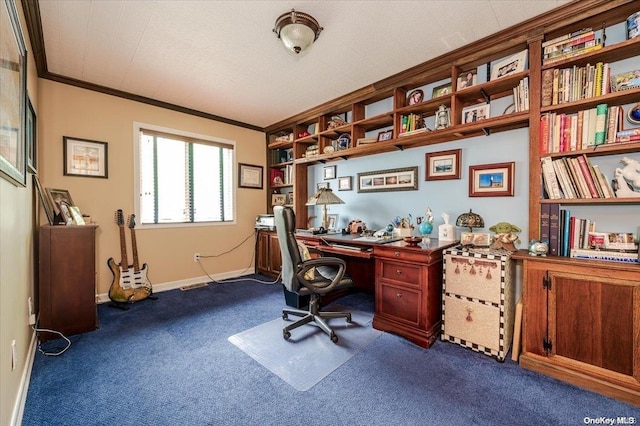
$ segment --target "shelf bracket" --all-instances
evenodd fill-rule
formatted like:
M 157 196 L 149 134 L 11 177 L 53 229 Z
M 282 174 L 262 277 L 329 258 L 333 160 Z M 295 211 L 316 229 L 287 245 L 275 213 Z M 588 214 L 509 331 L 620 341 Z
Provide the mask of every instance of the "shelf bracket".
M 401 151 L 405 150 L 404 149 L 404 146 L 402 145 L 394 145 L 395 147 Z
M 485 135 L 486 136 L 490 136 L 491 132 L 491 129 L 489 128 L 482 128 L 482 130 Z
M 349 158 L 348 156 L 344 155 L 339 157 L 344 160 L 348 160 Z
M 483 89 L 481 89 L 480 92 L 484 99 L 487 104 L 491 103 L 490 102 L 490 98 L 487 92 Z

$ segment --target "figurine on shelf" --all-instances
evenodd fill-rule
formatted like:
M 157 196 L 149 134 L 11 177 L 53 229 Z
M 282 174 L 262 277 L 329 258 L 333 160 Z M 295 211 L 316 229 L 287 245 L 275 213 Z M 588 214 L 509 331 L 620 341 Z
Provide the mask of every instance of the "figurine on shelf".
M 493 238 L 493 242 L 490 248 L 495 250 L 502 249 L 513 252 L 517 251 L 515 245 L 519 243 L 519 237 L 515 234 L 522 231 L 518 226 L 505 222 L 501 222 L 489 228 L 491 232 L 496 232 Z
M 432 210 L 428 207 L 425 213 L 424 217 L 421 221 L 419 225 L 419 231 L 423 239 L 426 243 L 429 239 L 429 235 L 433 229 L 433 217 Z
M 622 168 L 616 168 L 614 174 L 614 178 L 612 182 L 612 187 L 615 191 L 616 197 L 620 198 L 631 197 L 640 197 L 640 161 L 628 157 L 624 157 L 619 161 L 626 166 Z

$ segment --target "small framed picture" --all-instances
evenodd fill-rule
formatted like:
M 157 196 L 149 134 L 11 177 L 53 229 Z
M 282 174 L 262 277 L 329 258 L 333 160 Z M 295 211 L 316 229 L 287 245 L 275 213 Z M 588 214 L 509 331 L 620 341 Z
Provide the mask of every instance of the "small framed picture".
M 338 180 L 338 189 L 339 191 L 343 191 L 352 190 L 352 176 L 347 176 L 343 177 L 339 177 Z
M 293 206 L 294 202 L 294 192 L 292 191 L 286 194 L 286 204 L 292 206 Z
M 325 180 L 331 179 L 335 179 L 336 177 L 336 168 L 338 168 L 335 165 L 331 166 L 327 166 L 323 168 L 323 176 Z
M 492 64 L 491 73 L 491 80 L 498 79 L 510 75 L 522 72 L 526 69 L 527 64 L 528 50 L 526 49 L 521 52 L 517 53 Z
M 424 98 L 424 91 L 420 89 L 418 89 L 411 91 L 407 96 L 407 101 L 408 105 L 414 105 L 422 102 Z
M 33 174 L 33 181 L 35 186 L 47 218 L 49 225 L 55 225 L 55 210 L 53 206 L 52 202 L 50 198 L 44 191 L 38 178 L 37 174 Z
M 474 122 L 489 118 L 490 116 L 490 104 L 479 104 L 477 105 L 470 106 L 462 108 L 462 124 L 465 124 Z
M 239 178 L 238 182 L 239 187 L 244 188 L 263 189 L 263 168 L 262 166 L 240 163 L 238 164 Z M 271 183 L 276 184 L 276 181 Z
M 433 88 L 432 97 L 433 98 L 435 98 L 451 94 L 452 88 L 452 87 L 451 83 L 446 83 L 444 84 Z
M 426 153 L 426 172 L 425 181 L 438 180 L 461 179 L 461 173 L 460 169 L 461 165 L 461 149 L 454 149 L 456 150 L 443 151 L 431 153 Z
M 328 214 L 327 217 L 328 221 L 327 228 L 328 226 L 328 230 L 335 230 L 338 222 L 338 217 L 340 217 L 336 214 Z
M 103 142 L 63 136 L 63 154 L 64 158 L 63 173 L 66 176 L 77 176 L 101 178 L 108 178 L 108 158 L 107 143 Z
M 318 191 L 323 188 L 331 189 L 330 188 L 329 182 L 320 182 L 318 183 L 317 184 L 317 189 Z
M 459 90 L 471 87 L 477 84 L 477 68 L 476 68 L 466 71 L 460 73 L 457 79 L 457 83 L 456 90 Z
M 286 203 L 286 195 L 284 194 L 272 194 L 272 206 L 284 206 Z
M 383 141 L 387 141 L 393 139 L 393 130 L 385 130 L 387 131 L 382 131 L 378 133 L 378 137 L 377 140 L 378 142 Z
M 514 182 L 515 162 L 508 162 L 506 163 L 500 163 L 470 166 L 469 169 L 469 197 L 514 196 Z

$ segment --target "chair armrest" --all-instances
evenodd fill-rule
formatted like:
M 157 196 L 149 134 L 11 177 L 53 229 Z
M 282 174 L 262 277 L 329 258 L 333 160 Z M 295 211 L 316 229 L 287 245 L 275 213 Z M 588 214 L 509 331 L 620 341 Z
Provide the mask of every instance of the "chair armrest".
M 339 285 L 343 278 L 346 268 L 346 264 L 344 260 L 336 257 L 322 257 L 320 258 L 310 259 L 303 262 L 299 265 L 296 273 L 298 281 L 306 288 L 313 292 L 324 294 L 332 290 Z M 334 266 L 337 270 L 335 277 L 331 280 L 321 276 L 317 270 L 316 273 L 316 279 L 309 281 L 305 279 L 305 275 L 309 270 L 319 266 Z

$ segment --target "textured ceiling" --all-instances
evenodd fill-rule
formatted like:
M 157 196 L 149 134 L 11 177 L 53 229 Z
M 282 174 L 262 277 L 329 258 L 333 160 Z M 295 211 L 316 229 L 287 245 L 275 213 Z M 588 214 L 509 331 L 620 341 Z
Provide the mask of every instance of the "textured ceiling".
M 47 69 L 50 73 L 200 111 L 262 128 L 348 93 L 569 2 L 565 0 L 510 1 L 506 0 L 372 1 L 302 1 L 72 0 L 39 0 Z M 311 49 L 299 55 L 288 53 L 272 31 L 276 18 L 292 8 L 311 14 L 325 29 Z

